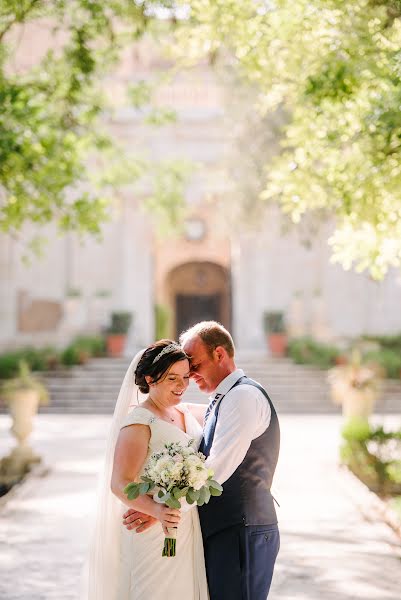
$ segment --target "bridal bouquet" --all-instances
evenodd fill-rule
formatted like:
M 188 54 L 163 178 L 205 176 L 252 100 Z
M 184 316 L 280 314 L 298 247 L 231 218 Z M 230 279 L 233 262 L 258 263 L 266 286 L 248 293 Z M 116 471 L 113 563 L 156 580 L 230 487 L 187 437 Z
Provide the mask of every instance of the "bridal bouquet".
M 124 490 L 129 500 L 134 500 L 139 496 L 153 491 L 155 501 L 161 502 L 172 508 L 181 509 L 181 499 L 185 499 L 189 505 L 195 503 L 199 506 L 209 502 L 211 496 L 218 496 L 222 494 L 223 488 L 219 483 L 212 479 L 213 471 L 205 466 L 205 456 L 201 453 L 194 450 L 191 445 L 192 439 L 186 447 L 177 442 L 165 444 L 164 449 L 160 452 L 152 454 L 145 468 L 140 482 L 129 483 Z M 176 556 L 176 528 L 170 528 L 169 535 L 165 540 L 162 556 Z

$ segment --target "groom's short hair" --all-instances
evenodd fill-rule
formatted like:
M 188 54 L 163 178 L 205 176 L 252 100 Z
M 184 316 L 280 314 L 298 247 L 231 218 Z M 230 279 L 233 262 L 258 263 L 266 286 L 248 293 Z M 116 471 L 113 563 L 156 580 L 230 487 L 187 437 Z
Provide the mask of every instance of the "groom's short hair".
M 214 349 L 218 346 L 223 347 L 231 358 L 234 357 L 235 349 L 232 337 L 225 327 L 221 324 L 215 321 L 202 321 L 189 328 L 189 329 L 181 333 L 179 340 L 182 347 L 186 342 L 195 337 L 199 337 L 207 348 L 209 355 L 212 355 Z

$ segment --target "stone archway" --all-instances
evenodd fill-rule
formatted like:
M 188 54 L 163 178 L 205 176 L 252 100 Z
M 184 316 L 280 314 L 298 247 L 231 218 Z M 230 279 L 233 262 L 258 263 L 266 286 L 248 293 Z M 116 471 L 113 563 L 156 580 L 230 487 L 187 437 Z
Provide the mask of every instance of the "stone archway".
M 181 332 L 197 322 L 204 320 L 217 320 L 230 330 L 231 326 L 231 294 L 230 275 L 227 269 L 215 263 L 203 261 L 205 262 L 188 262 L 172 269 L 167 276 L 166 285 L 168 292 L 169 302 L 173 316 L 173 331 L 177 340 Z

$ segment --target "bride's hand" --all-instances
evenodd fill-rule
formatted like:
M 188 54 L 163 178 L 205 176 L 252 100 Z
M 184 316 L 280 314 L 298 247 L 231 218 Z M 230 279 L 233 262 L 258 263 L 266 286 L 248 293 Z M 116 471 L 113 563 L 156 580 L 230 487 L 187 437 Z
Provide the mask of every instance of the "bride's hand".
M 180 510 L 174 509 L 162 504 L 157 504 L 156 508 L 155 513 L 156 518 L 160 521 L 163 527 L 165 534 L 168 534 L 167 528 L 171 528 L 178 527 L 181 517 Z
M 140 533 L 148 529 L 158 522 L 156 518 L 131 508 L 123 514 L 123 524 L 127 530 L 135 530 L 136 533 Z

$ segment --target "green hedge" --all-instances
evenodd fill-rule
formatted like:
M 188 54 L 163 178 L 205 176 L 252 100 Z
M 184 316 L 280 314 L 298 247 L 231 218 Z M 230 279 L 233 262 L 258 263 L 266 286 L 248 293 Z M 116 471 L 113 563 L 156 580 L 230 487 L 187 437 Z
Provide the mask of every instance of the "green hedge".
M 89 352 L 90 356 L 99 357 L 106 355 L 106 342 L 104 336 L 81 336 L 74 339 L 73 345 L 83 350 Z
M 319 343 L 309 337 L 308 337 L 290 339 L 289 342 L 287 352 L 288 356 L 297 364 L 306 364 L 313 365 L 319 368 L 326 369 L 332 367 L 336 362 L 336 358 L 341 355 L 341 351 L 334 346 Z
M 341 449 L 341 460 L 355 475 L 373 491 L 382 495 L 401 495 L 401 431 L 385 431 L 383 427 L 371 428 L 366 421 L 352 419 L 347 422 L 342 431 L 343 443 Z
M 28 365 L 31 371 L 43 371 L 56 367 L 60 362 L 59 353 L 56 349 L 49 347 L 41 349 L 36 349 L 31 347 L 27 347 L 16 351 L 5 353 L 0 356 L 0 379 L 4 379 L 13 377 L 18 373 L 19 367 L 19 362 L 23 359 Z
M 376 336 L 368 335 L 363 336 L 363 339 L 374 342 L 378 343 L 382 349 L 390 350 L 401 355 L 401 333 L 392 336 L 386 335 L 380 335 Z
M 7 352 L 0 355 L 0 379 L 8 379 L 17 375 L 19 368 L 19 362 L 24 359 L 32 371 L 46 371 L 55 368 L 61 364 L 68 366 L 85 363 L 92 356 L 101 356 L 105 355 L 105 339 L 101 336 L 80 336 L 73 341 L 65 350 L 59 351 L 53 347 L 49 347 L 38 349 L 31 347 L 24 348 L 11 352 Z
M 396 351 L 389 349 L 381 349 L 383 350 L 372 351 L 365 353 L 363 357 L 364 362 L 369 362 L 376 363 L 384 369 L 386 377 L 390 378 L 399 379 L 401 376 L 401 351 Z

